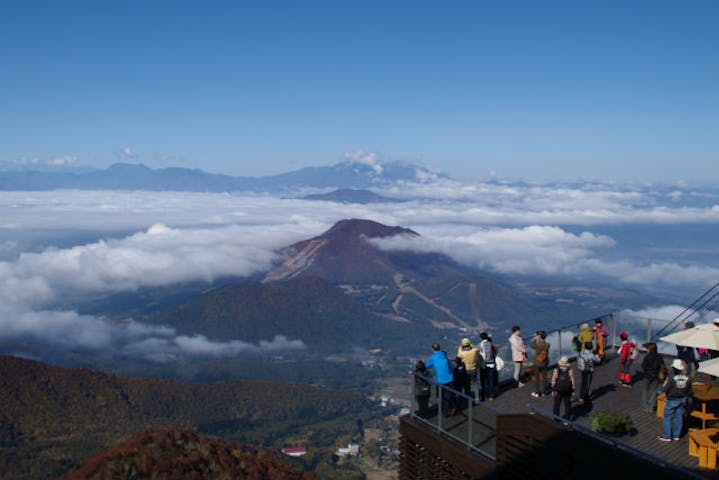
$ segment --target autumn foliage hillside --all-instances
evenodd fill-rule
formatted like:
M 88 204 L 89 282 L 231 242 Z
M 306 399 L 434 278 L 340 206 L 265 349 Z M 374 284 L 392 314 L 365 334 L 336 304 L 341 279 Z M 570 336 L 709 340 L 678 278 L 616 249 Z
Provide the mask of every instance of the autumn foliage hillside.
M 183 480 L 197 479 L 270 480 L 313 480 L 315 476 L 288 465 L 277 453 L 263 448 L 252 447 L 224 439 L 202 436 L 186 430 L 169 427 L 164 427 L 156 430 L 148 430 L 134 435 L 120 444 L 94 457 L 62 476 L 59 480 L 93 480 L 142 478 L 146 479 Z
M 254 444 L 281 446 L 284 439 L 291 436 L 306 438 L 317 445 L 330 442 L 341 435 L 357 433 L 358 426 L 371 415 L 369 404 L 359 395 L 351 392 L 330 390 L 300 384 L 259 381 L 244 381 L 198 384 L 151 379 L 124 378 L 110 374 L 78 368 L 57 367 L 34 361 L 10 356 L 0 356 L 0 478 L 46 478 L 63 473 L 78 463 L 116 444 L 134 433 L 166 425 L 174 426 Z

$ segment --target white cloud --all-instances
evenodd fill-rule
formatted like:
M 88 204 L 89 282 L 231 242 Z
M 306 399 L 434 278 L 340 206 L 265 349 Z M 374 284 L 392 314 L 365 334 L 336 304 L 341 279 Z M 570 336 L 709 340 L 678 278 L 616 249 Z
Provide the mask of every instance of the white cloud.
M 56 311 L 26 309 L 21 306 L 16 306 L 0 303 L 0 338 L 4 339 L 21 338 L 33 338 L 44 342 L 69 348 L 107 349 L 117 342 L 127 341 L 151 335 L 174 336 L 174 329 L 163 326 L 152 326 L 129 320 L 113 323 L 106 320 L 89 315 L 81 315 L 73 311 L 62 310 Z
M 381 175 L 384 169 L 379 159 L 377 154 L 373 152 L 366 152 L 362 150 L 357 150 L 359 151 L 345 153 L 345 159 L 350 162 L 365 165 L 371 167 L 377 175 Z
M 399 236 L 372 241 L 381 248 L 397 250 L 434 251 L 444 253 L 458 262 L 503 273 L 524 274 L 556 274 L 565 272 L 577 261 L 587 256 L 592 248 L 609 247 L 615 244 L 611 238 L 585 232 L 579 235 L 568 233 L 558 227 L 530 226 L 521 229 L 501 228 L 479 229 L 472 233 L 466 234 L 419 236 Z
M 73 165 L 77 163 L 77 157 L 66 155 L 54 157 L 47 160 L 47 165 L 58 166 L 69 166 Z
M 14 158 L 13 163 L 20 166 L 37 165 L 43 163 L 45 163 L 38 157 L 21 157 L 16 159 L 15 160 Z
M 81 315 L 73 311 L 30 310 L 20 306 L 13 306 L 0 302 L 0 339 L 6 341 L 21 339 L 32 339 L 61 350 L 85 349 L 94 350 L 104 353 L 117 353 L 157 361 L 168 361 L 186 357 L 228 357 L 245 353 L 262 354 L 303 350 L 307 347 L 301 340 L 291 340 L 281 335 L 275 336 L 271 341 L 263 340 L 256 344 L 239 340 L 219 341 L 211 340 L 202 335 L 178 335 L 174 328 L 161 325 L 149 325 L 132 320 L 114 321 L 89 315 Z
M 112 346 L 123 353 L 166 360 L 185 355 L 229 355 L 241 351 L 271 351 L 275 348 L 301 348 L 299 341 L 279 338 L 254 345 L 238 339 L 221 342 L 198 335 L 179 335 L 171 329 L 156 333 L 153 327 L 130 321 L 115 323 L 69 311 L 73 298 L 195 280 L 210 280 L 226 275 L 242 276 L 265 271 L 273 261 L 277 249 L 321 233 L 343 218 L 365 218 L 415 229 L 422 237 L 386 239 L 382 246 L 445 253 L 461 263 L 504 274 L 566 276 L 608 279 L 620 285 L 645 287 L 657 285 L 698 289 L 714 283 L 719 276 L 716 263 L 701 264 L 643 257 L 625 258 L 616 252 L 623 247 L 612 237 L 593 232 L 593 225 L 668 225 L 693 223 L 713 226 L 719 223 L 719 206 L 687 207 L 681 203 L 697 194 L 673 195 L 674 199 L 647 190 L 613 189 L 605 185 L 554 188 L 547 186 L 460 183 L 440 179 L 429 183 L 404 184 L 379 193 L 411 200 L 394 204 L 369 205 L 316 202 L 261 195 L 176 192 L 65 191 L 47 192 L 0 192 L 0 259 L 0 288 L 1 338 L 28 336 L 91 349 Z M 357 153 L 358 160 L 372 164 L 378 160 L 373 154 Z M 716 198 L 707 193 L 702 197 L 710 202 Z M 583 226 L 573 233 L 567 226 Z M 662 198 L 673 206 L 660 205 Z
M 401 236 L 372 240 L 378 247 L 390 250 L 406 250 L 443 253 L 459 263 L 503 274 L 519 275 L 573 276 L 580 277 L 601 276 L 628 286 L 648 286 L 653 285 L 691 287 L 701 289 L 713 284 L 719 276 L 719 268 L 702 265 L 681 265 L 674 263 L 654 263 L 644 264 L 628 261 L 608 261 L 597 258 L 598 250 L 614 247 L 615 242 L 611 237 L 585 232 L 574 234 L 557 227 L 531 226 L 522 228 L 499 228 L 479 229 L 463 234 L 467 227 L 449 235 L 438 227 L 428 232 L 420 232 L 422 236 Z
M 176 345 L 184 352 L 203 355 L 218 356 L 231 356 L 243 353 L 275 352 L 289 350 L 296 350 L 305 348 L 304 342 L 297 340 L 289 340 L 287 337 L 279 335 L 275 336 L 272 341 L 260 341 L 258 345 L 242 341 L 218 342 L 208 340 L 204 335 L 196 335 L 191 337 L 185 336 L 180 336 L 174 339 Z
M 198 335 L 179 335 L 170 327 L 149 325 L 130 320 L 116 322 L 63 309 L 50 310 L 54 307 L 91 294 L 132 290 L 146 286 L 156 286 L 195 280 L 211 280 L 220 276 L 245 276 L 267 270 L 275 258 L 277 249 L 305 236 L 304 232 L 276 228 L 271 225 L 227 225 L 216 219 L 212 228 L 173 228 L 163 224 L 154 224 L 144 231 L 123 237 L 104 239 L 67 248 L 50 247 L 38 252 L 23 252 L 15 260 L 0 262 L 0 338 L 7 340 L 29 338 L 61 348 L 83 348 L 118 352 L 158 361 L 166 361 L 187 356 L 204 356 L 221 357 L 243 353 L 268 353 L 280 350 L 297 350 L 305 347 L 301 340 L 291 340 L 281 336 L 255 344 L 240 340 L 217 341 Z M 76 219 L 82 227 L 86 226 L 88 210 L 101 217 L 124 216 L 119 206 L 98 202 L 97 206 L 57 201 L 44 208 L 49 220 L 54 208 L 67 211 L 67 216 L 59 215 L 61 220 Z M 5 240 L 7 247 L 13 247 L 15 241 Z M 243 216 L 229 215 L 233 219 Z
M 38 253 L 23 253 L 15 262 L 0 262 L 0 298 L 8 302 L 43 305 L 62 294 L 79 294 L 85 292 L 127 291 L 146 286 L 157 286 L 195 280 L 210 281 L 221 276 L 245 276 L 268 270 L 276 256 L 273 248 L 278 246 L 272 242 L 257 242 L 270 236 L 260 234 L 254 229 L 243 229 L 233 226 L 210 229 L 174 229 L 158 224 L 143 232 L 120 239 L 111 239 L 65 249 L 50 248 Z
M 124 157 L 124 158 L 133 160 L 138 158 L 140 156 L 135 152 L 133 151 L 131 147 L 127 146 L 120 150 L 120 156 Z
M 13 261 L 0 262 L 0 295 L 22 297 L 24 293 L 43 302 L 63 286 L 72 291 L 126 289 L 197 279 L 211 279 L 223 274 L 245 275 L 268 267 L 274 250 L 321 233 L 342 218 L 366 218 L 390 225 L 400 225 L 416 230 L 424 237 L 410 240 L 409 248 L 445 252 L 460 262 L 505 273 L 559 275 L 597 273 L 630 285 L 706 285 L 709 278 L 717 278 L 717 269 L 713 264 L 695 265 L 641 258 L 606 260 L 602 254 L 621 248 L 612 238 L 591 232 L 571 233 L 556 225 L 639 223 L 718 222 L 719 207 L 700 209 L 658 207 L 638 192 L 614 192 L 601 188 L 577 190 L 478 184 L 450 190 L 472 199 L 467 201 L 421 199 L 395 204 L 367 205 L 304 201 L 260 195 L 152 192 L 0 192 L 0 240 L 7 247 L 2 251 L 6 259 L 37 236 L 44 242 L 52 241 L 53 232 L 90 232 L 102 227 L 101 240 L 68 248 L 23 253 Z M 118 232 L 145 230 L 116 239 Z M 168 227 L 150 227 L 159 223 Z
M 628 261 L 609 262 L 596 259 L 585 259 L 581 266 L 591 271 L 617 280 L 627 285 L 644 286 L 650 285 L 675 286 L 689 286 L 699 289 L 709 287 L 719 279 L 719 268 L 705 265 L 680 265 L 676 263 L 657 263 L 641 264 Z
M 32 157 L 22 157 L 14 159 L 7 165 L 21 168 L 30 167 L 70 167 L 78 164 L 78 157 L 69 155 L 60 155 L 48 158 Z
M 667 194 L 668 197 L 675 201 L 680 201 L 683 196 L 683 192 L 676 190 Z
M 634 338 L 639 339 L 643 342 L 647 337 L 647 332 L 650 332 L 649 338 L 655 341 L 664 336 L 682 329 L 688 320 L 696 325 L 708 323 L 719 317 L 719 313 L 711 309 L 699 311 L 688 309 L 684 306 L 674 305 L 665 305 L 635 310 L 627 309 L 619 312 L 617 317 L 622 329 L 630 333 Z M 659 351 L 665 353 L 676 354 L 676 345 L 670 343 L 657 341 Z
M 213 341 L 202 335 L 193 336 L 176 336 L 172 338 L 151 337 L 125 346 L 123 350 L 126 354 L 160 362 L 170 361 L 187 356 L 220 358 L 237 356 L 243 354 L 269 354 L 279 352 L 287 352 L 304 350 L 307 346 L 300 340 L 291 340 L 279 334 L 270 341 L 261 340 L 258 344 L 236 340 L 224 342 Z

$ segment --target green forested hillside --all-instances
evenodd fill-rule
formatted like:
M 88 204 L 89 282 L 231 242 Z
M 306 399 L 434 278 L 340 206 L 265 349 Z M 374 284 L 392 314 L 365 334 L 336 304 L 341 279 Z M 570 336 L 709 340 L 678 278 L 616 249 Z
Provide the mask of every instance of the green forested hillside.
M 217 435 L 249 443 L 281 447 L 285 438 L 305 437 L 319 442 L 345 435 L 356 435 L 361 424 L 372 416 L 371 406 L 359 395 L 351 392 L 323 389 L 300 384 L 247 381 L 199 384 L 147 379 L 133 379 L 77 368 L 63 368 L 9 356 L 0 356 L 0 478 L 45 478 L 63 473 L 77 463 L 115 444 L 136 432 L 165 425 L 172 425 L 211 435 Z
M 374 348 L 399 347 L 398 343 L 406 343 L 405 347 L 412 348 L 411 337 L 416 339 L 419 332 L 408 331 L 405 324 L 381 316 L 365 307 L 358 299 L 345 293 L 341 288 L 316 277 L 304 277 L 295 280 L 272 284 L 245 282 L 226 286 L 206 292 L 191 299 L 179 306 L 152 317 L 149 321 L 172 326 L 183 332 L 200 332 L 213 338 L 241 338 L 247 341 L 271 340 L 275 335 L 284 335 L 292 339 L 301 339 L 308 347 L 308 352 L 341 352 L 349 347 Z

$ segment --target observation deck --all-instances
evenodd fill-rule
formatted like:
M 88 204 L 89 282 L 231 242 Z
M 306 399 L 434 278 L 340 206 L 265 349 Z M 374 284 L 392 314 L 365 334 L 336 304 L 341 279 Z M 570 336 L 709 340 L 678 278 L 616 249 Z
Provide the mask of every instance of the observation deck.
M 680 441 L 665 443 L 656 438 L 662 431 L 662 419 L 642 409 L 641 398 L 645 383 L 640 370 L 641 354 L 632 369 L 633 387 L 619 386 L 617 374 L 620 366 L 617 354 L 609 352 L 603 364 L 595 369 L 592 385 L 592 404 L 580 404 L 574 399 L 572 403 L 572 422 L 552 416 L 553 396 L 531 397 L 535 385 L 532 381 L 523 388 L 517 388 L 512 381 L 502 381 L 496 400 L 475 404 L 461 394 L 457 394 L 463 407 L 458 409 L 455 416 L 438 415 L 439 394 L 443 391 L 434 387 L 430 403 L 430 414 L 425 418 L 418 417 L 416 405 L 410 414 L 400 418 L 400 480 L 429 479 L 514 479 L 545 478 L 549 479 L 638 478 L 666 479 L 695 478 L 719 478 L 718 471 L 700 468 L 696 457 L 688 455 L 688 435 L 683 435 Z M 601 411 L 626 413 L 632 418 L 636 432 L 616 438 L 594 432 L 590 427 L 594 416 Z M 685 427 L 701 427 L 693 417 L 687 417 Z M 578 390 L 580 378 L 576 365 L 572 363 Z M 562 335 L 559 331 L 556 345 L 563 345 Z M 554 368 L 558 358 L 555 352 L 550 370 Z M 565 341 L 572 338 L 565 332 Z

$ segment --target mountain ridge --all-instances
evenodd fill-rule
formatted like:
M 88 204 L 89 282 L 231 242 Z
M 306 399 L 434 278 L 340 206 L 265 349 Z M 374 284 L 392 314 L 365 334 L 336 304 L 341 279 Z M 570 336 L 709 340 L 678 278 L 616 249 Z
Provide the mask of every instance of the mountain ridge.
M 352 203 L 360 204 L 383 203 L 398 203 L 402 201 L 398 199 L 384 196 L 365 189 L 359 189 L 344 188 L 334 190 L 330 192 L 306 195 L 300 198 L 306 200 L 326 201 L 351 204 Z
M 99 453 L 61 476 L 58 480 L 81 480 L 115 478 L 118 472 L 123 472 L 124 478 L 164 478 L 169 479 L 204 478 L 270 478 L 274 480 L 316 480 L 315 475 L 303 471 L 286 463 L 278 453 L 261 447 L 253 447 L 225 439 L 200 435 L 188 430 L 175 427 L 165 426 L 155 429 L 149 429 L 135 434 L 109 449 Z
M 256 192 L 285 192 L 289 190 L 306 188 L 364 189 L 389 185 L 399 181 L 424 183 L 428 179 L 446 177 L 425 167 L 394 162 L 372 165 L 350 161 L 344 161 L 330 166 L 310 167 L 275 175 L 252 177 L 209 173 L 199 169 L 176 167 L 153 169 L 142 164 L 132 163 L 116 163 L 103 170 L 81 171 L 15 170 L 0 170 L 0 191 L 69 189 L 92 190 L 135 190 L 213 192 L 245 191 Z

